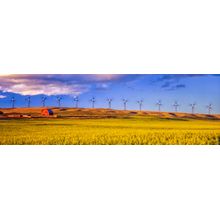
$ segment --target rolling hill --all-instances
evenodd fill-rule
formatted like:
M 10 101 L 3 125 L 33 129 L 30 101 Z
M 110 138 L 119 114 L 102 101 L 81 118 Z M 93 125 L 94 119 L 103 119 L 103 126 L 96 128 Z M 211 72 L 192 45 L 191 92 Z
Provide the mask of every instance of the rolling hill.
M 54 113 L 55 116 L 49 118 L 127 118 L 137 116 L 147 117 L 154 118 L 175 119 L 205 119 L 220 120 L 220 114 L 211 114 L 213 115 L 205 114 L 194 114 L 179 112 L 178 113 L 174 112 L 164 112 L 148 111 L 142 110 L 144 111 L 128 110 L 119 110 L 99 108 L 65 108 L 49 107 Z M 5 118 L 10 117 L 12 118 L 21 115 L 29 115 L 33 118 L 39 118 L 45 116 L 41 116 L 41 110 L 44 108 L 38 107 L 33 108 L 0 108 L 0 110 L 3 114 L 0 115 L 1 118 Z

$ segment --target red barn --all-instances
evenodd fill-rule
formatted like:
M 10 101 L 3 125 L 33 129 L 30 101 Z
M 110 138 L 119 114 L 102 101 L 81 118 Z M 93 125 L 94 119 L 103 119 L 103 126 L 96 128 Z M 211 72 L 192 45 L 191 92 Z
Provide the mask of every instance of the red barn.
M 50 116 L 54 114 L 52 110 L 50 109 L 42 109 L 41 114 L 43 116 Z

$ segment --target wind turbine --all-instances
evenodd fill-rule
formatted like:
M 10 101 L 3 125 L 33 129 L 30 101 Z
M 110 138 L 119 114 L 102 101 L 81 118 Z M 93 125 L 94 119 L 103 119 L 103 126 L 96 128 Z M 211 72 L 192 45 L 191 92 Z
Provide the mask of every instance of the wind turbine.
M 92 108 L 94 108 L 95 102 L 96 102 L 95 97 L 92 97 L 90 100 L 91 103 L 92 101 Z
M 25 100 L 27 103 L 27 107 L 30 108 L 31 101 L 31 97 L 29 95 Z
M 141 111 L 142 110 L 143 100 L 138 100 L 137 102 L 139 105 L 139 110 Z
M 12 108 L 15 108 L 15 105 L 16 99 L 13 97 L 11 98 Z
M 180 106 L 176 100 L 173 105 L 175 110 L 176 113 L 178 110 L 179 105 Z
M 158 110 L 160 113 L 161 109 L 162 103 L 160 99 L 156 104 L 158 106 Z
M 112 98 L 107 98 L 107 102 L 108 102 L 109 109 L 111 109 L 111 104 L 113 100 Z
M 208 114 L 211 114 L 212 108 L 213 110 L 212 104 L 210 104 L 206 106 L 208 110 Z
M 41 99 L 42 106 L 45 107 L 45 103 L 47 99 L 47 97 L 46 96 L 42 96 Z
M 55 97 L 57 98 L 58 105 L 59 109 L 61 107 L 61 103 L 62 97 L 60 96 Z
M 78 108 L 78 105 L 79 99 L 76 95 L 73 100 L 75 103 L 75 108 Z
M 126 110 L 128 100 L 126 99 L 122 99 L 124 107 L 124 110 Z
M 193 114 L 194 114 L 196 105 L 195 101 L 193 104 L 192 102 L 189 106 L 191 107 L 192 113 Z

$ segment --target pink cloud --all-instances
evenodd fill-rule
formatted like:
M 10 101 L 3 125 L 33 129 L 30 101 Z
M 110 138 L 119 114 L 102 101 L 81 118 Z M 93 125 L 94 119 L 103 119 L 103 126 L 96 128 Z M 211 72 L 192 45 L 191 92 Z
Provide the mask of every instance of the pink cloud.
M 125 75 L 107 74 L 74 74 L 76 75 L 68 74 L 26 74 L 24 75 L 20 74 L 14 75 L 0 75 L 0 90 L 4 92 L 10 92 L 19 94 L 24 95 L 37 95 L 41 94 L 50 95 L 68 95 L 70 94 L 75 95 L 79 95 L 90 90 L 93 84 L 98 88 L 106 89 L 111 83 L 122 81 L 126 81 L 133 80 L 134 76 Z

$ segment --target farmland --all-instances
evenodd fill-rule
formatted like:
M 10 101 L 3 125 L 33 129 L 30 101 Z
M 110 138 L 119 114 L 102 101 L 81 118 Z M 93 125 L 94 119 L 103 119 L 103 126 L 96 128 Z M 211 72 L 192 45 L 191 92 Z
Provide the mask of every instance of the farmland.
M 129 111 L 112 111 L 104 109 L 95 110 L 87 109 L 54 109 L 54 112 L 58 114 L 58 118 L 43 118 L 38 115 L 39 109 L 20 109 L 13 112 L 13 114 L 19 112 L 32 114 L 36 118 L 26 119 L 18 119 L 14 118 L 8 119 L 4 118 L 0 120 L 0 144 L 3 145 L 88 145 L 165 145 L 214 145 L 220 145 L 220 119 L 218 115 L 214 116 L 204 115 L 194 115 L 182 113 L 175 114 L 173 113 L 164 113 Z M 6 114 L 13 110 L 9 109 L 4 111 Z

